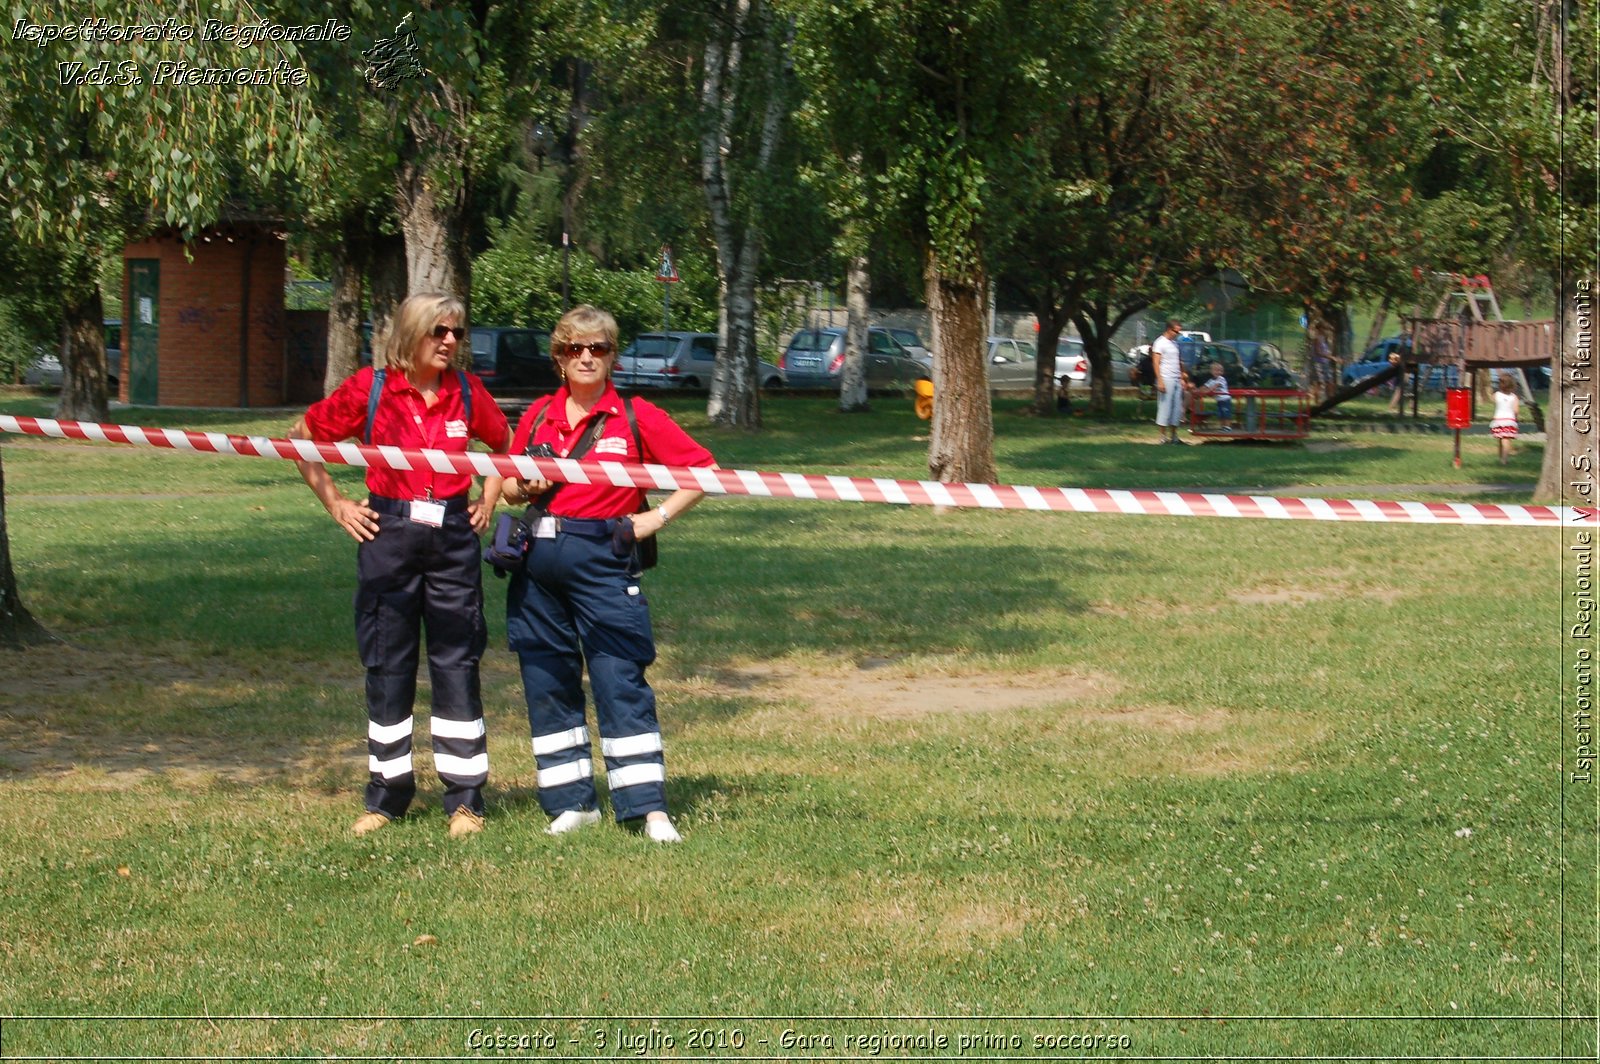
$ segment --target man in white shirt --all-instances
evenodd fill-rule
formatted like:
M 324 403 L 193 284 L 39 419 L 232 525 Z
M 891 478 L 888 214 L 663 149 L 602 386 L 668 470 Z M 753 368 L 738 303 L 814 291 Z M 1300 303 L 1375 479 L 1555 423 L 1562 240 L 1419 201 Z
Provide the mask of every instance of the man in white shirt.
M 1178 437 L 1178 427 L 1183 421 L 1185 387 L 1179 350 L 1176 341 L 1181 329 L 1181 320 L 1170 319 L 1164 332 L 1154 340 L 1151 346 L 1157 401 L 1156 421 L 1161 443 L 1182 444 Z

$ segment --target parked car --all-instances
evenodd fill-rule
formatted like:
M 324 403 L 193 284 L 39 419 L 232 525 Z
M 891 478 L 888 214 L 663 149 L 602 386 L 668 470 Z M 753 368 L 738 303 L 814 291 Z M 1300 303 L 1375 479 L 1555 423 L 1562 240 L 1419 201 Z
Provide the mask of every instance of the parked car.
M 1281 351 L 1274 343 L 1251 340 L 1241 340 L 1225 339 L 1218 342 L 1237 351 L 1243 364 L 1247 371 L 1255 372 L 1258 366 L 1276 365 L 1287 369 L 1287 363 Z
M 1252 358 L 1248 361 L 1238 348 L 1229 343 L 1180 344 L 1180 358 L 1184 368 L 1198 385 L 1211 376 L 1211 364 L 1220 363 L 1230 388 L 1292 389 L 1301 387 L 1300 379 L 1274 354 L 1278 350 L 1274 345 L 1247 341 L 1251 346 Z
M 107 361 L 107 386 L 113 393 L 119 389 L 122 364 L 122 350 L 121 333 L 122 323 L 120 319 L 104 319 L 103 323 Z
M 914 330 L 898 328 L 888 328 L 888 332 L 911 356 L 920 362 L 926 367 L 931 368 L 932 362 L 932 353 L 922 342 L 918 334 Z
M 63 381 L 63 369 L 57 353 L 43 353 L 37 355 L 23 373 L 23 384 L 37 388 L 60 388 Z
M 1229 346 L 1212 343 L 1180 344 L 1180 359 L 1183 369 L 1197 385 L 1202 383 L 1211 376 L 1212 363 L 1220 363 L 1230 388 L 1248 387 L 1250 377 L 1237 350 Z
M 1009 337 L 989 336 L 987 366 L 990 387 L 1009 389 L 1033 388 L 1037 371 L 1037 348 L 1031 341 L 1017 340 Z
M 620 387 L 707 388 L 711 385 L 718 353 L 716 333 L 672 332 L 641 333 L 620 354 L 613 378 Z M 782 371 L 770 362 L 760 361 L 757 366 L 758 385 L 763 388 L 781 387 L 784 382 Z
M 1396 336 L 1383 339 L 1369 347 L 1359 359 L 1354 360 L 1345 367 L 1341 375 L 1341 384 L 1348 386 L 1372 376 L 1387 368 L 1389 355 L 1394 352 L 1403 350 L 1403 338 Z
M 23 383 L 31 387 L 60 389 L 65 374 L 58 353 L 40 350 L 24 372 Z M 119 389 L 122 363 L 120 319 L 105 319 L 103 323 L 107 364 L 107 387 L 113 394 Z
M 800 388 L 838 388 L 844 360 L 845 330 L 837 328 L 799 330 L 792 338 L 782 358 L 781 369 L 788 386 Z M 885 328 L 873 327 L 868 330 L 868 349 L 866 353 L 866 374 L 868 388 L 905 388 L 930 375 L 929 367 L 910 355 Z
M 1092 379 L 1092 371 L 1081 339 L 1064 337 L 1059 340 L 1055 365 L 1058 385 L 1065 390 L 1070 384 L 1085 385 Z M 1109 351 L 1112 387 L 1127 387 L 1132 385 L 1132 373 L 1136 360 L 1113 342 Z
M 554 390 L 560 383 L 548 353 L 549 332 L 519 327 L 473 326 L 469 333 L 473 371 L 491 391 L 508 388 L 543 389 Z
M 1389 354 L 1399 350 L 1403 356 L 1408 354 L 1404 337 L 1394 336 L 1379 341 L 1367 349 L 1360 358 L 1347 365 L 1341 375 L 1341 383 L 1347 386 L 1370 377 L 1387 367 Z M 1454 364 L 1429 364 L 1421 367 L 1421 390 L 1441 392 L 1446 389 L 1460 386 L 1460 372 Z M 1409 374 L 1406 383 L 1409 391 L 1416 383 L 1415 374 Z M 1530 385 L 1535 383 L 1530 375 Z

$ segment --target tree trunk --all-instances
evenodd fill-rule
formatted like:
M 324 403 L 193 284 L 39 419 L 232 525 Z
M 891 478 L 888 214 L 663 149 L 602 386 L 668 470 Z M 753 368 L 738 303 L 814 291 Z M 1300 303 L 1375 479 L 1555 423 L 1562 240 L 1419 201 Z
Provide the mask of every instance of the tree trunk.
M 6 518 L 3 463 L 0 463 L 0 646 L 15 647 L 53 641 L 53 636 L 35 620 L 21 602 L 11 559 Z
M 868 320 L 870 297 L 870 280 L 867 257 L 863 254 L 849 256 L 847 271 L 846 297 L 847 319 L 844 363 L 842 369 L 839 407 L 842 412 L 864 412 L 869 409 L 866 367 L 868 344 Z
M 723 291 L 723 312 L 719 314 L 719 351 L 707 413 L 712 423 L 754 431 L 762 427 L 758 383 L 756 379 L 756 268 L 754 262 L 741 260 L 731 272 Z M 747 242 L 743 252 L 751 259 L 756 258 L 755 249 Z
M 1110 306 L 1107 302 L 1093 301 L 1083 308 L 1083 313 L 1078 316 L 1079 331 L 1083 342 L 1086 359 L 1089 363 L 1091 378 L 1089 412 L 1098 417 L 1108 417 L 1112 414 L 1114 389 L 1111 373 L 1110 355 L 1111 339 L 1114 332 L 1133 311 L 1123 308 L 1114 323 Z
M 55 413 L 56 418 L 104 423 L 108 417 L 108 398 L 106 382 L 107 364 L 104 342 L 104 306 L 97 282 L 86 263 L 73 279 L 73 287 L 63 294 L 63 327 L 62 346 L 59 356 L 63 371 L 61 391 Z
M 1534 502 L 1591 507 L 1600 504 L 1597 494 L 1596 411 L 1596 370 L 1594 352 L 1596 293 L 1600 280 L 1594 277 L 1579 277 L 1574 294 L 1566 299 L 1557 350 L 1552 361 L 1552 378 L 1546 422 L 1547 439 L 1540 476 L 1534 492 Z
M 366 242 L 364 236 L 355 232 L 356 226 L 347 224 L 343 238 L 335 249 L 332 273 L 332 291 L 329 306 L 327 356 L 323 395 L 329 395 L 347 378 L 359 369 L 361 341 L 362 268 L 366 257 Z
M 371 306 L 370 320 L 373 327 L 372 345 L 374 366 L 381 368 L 386 364 L 386 349 L 394 314 L 408 293 L 406 252 L 404 238 L 394 234 L 381 234 L 372 239 L 367 280 Z
M 930 475 L 938 481 L 994 483 L 997 478 L 993 455 L 993 424 L 985 360 L 986 354 L 985 309 L 987 286 L 983 279 L 964 281 L 942 274 L 937 253 L 930 249 L 925 270 L 926 293 L 932 321 L 933 349 L 939 353 L 934 364 L 934 405 L 929 456 Z
M 450 178 L 461 182 L 462 187 L 452 191 L 440 187 L 426 163 L 415 163 L 401 167 L 401 225 L 404 236 L 408 294 L 435 292 L 455 296 L 470 308 L 471 265 L 466 245 L 464 202 L 465 172 L 457 167 L 451 171 Z
M 763 233 L 758 197 L 747 194 L 742 203 L 735 197 L 734 177 L 746 178 L 757 189 L 772 167 L 787 109 L 782 84 L 788 75 L 794 26 L 791 20 L 779 27 L 761 0 L 723 0 L 721 16 L 705 45 L 700 93 L 701 110 L 700 151 L 701 178 L 711 220 L 721 292 L 724 296 L 721 359 L 729 364 L 714 375 L 706 414 L 714 424 L 756 430 L 762 426 L 756 378 L 756 287 Z M 751 85 L 765 84 L 767 94 L 755 150 L 734 138 L 742 95 L 746 109 L 754 106 Z M 760 66 L 764 74 L 740 73 L 746 40 L 759 40 L 766 44 Z
M 407 293 L 436 292 L 458 297 L 470 312 L 471 262 L 467 244 L 468 171 L 465 164 L 468 116 L 468 102 L 448 84 L 437 83 L 428 100 L 419 102 L 411 113 L 403 156 L 397 175 L 397 211 L 404 236 L 407 268 Z
M 1039 325 L 1037 370 L 1031 412 L 1039 416 L 1053 416 L 1057 411 L 1057 386 L 1062 374 L 1058 368 L 1059 342 L 1068 320 L 1066 313 L 1052 304 L 1042 304 L 1035 306 L 1035 314 Z M 1064 386 L 1060 389 L 1063 395 L 1070 395 Z

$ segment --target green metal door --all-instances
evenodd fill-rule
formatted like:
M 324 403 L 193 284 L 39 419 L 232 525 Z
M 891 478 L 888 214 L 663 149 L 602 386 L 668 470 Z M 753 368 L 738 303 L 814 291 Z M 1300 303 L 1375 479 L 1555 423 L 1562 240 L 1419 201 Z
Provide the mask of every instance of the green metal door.
M 130 305 L 124 309 L 124 336 L 129 377 L 129 400 L 131 404 L 150 405 L 158 404 L 159 290 L 159 260 L 153 259 L 128 259 Z

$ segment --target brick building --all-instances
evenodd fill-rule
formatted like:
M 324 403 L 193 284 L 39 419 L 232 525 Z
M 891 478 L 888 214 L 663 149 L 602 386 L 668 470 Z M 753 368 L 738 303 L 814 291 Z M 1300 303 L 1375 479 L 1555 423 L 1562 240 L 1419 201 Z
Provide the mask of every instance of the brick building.
M 161 231 L 124 248 L 123 315 L 122 335 L 125 369 L 120 378 L 119 399 L 145 405 L 241 407 L 282 405 L 287 400 L 284 287 L 286 259 L 282 228 L 267 220 L 230 220 L 204 230 L 186 247 L 175 231 Z

